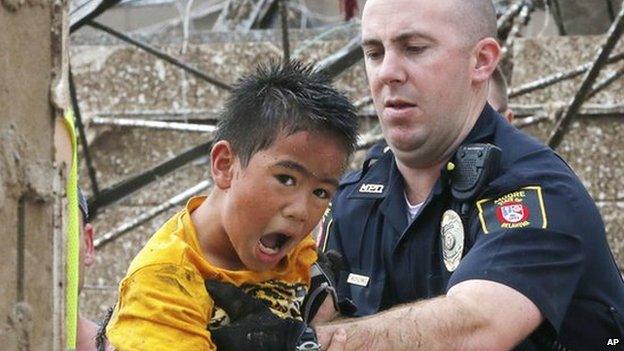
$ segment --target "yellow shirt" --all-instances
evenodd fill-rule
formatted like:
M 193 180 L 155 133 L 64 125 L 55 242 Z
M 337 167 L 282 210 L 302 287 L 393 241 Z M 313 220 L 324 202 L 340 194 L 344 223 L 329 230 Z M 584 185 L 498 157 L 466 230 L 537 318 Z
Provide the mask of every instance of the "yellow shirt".
M 227 316 L 220 308 L 216 307 L 205 289 L 204 279 L 214 279 L 234 284 L 257 298 L 268 301 L 273 312 L 280 317 L 301 318 L 301 304 L 310 282 L 310 268 L 317 258 L 313 239 L 308 235 L 273 271 L 259 272 L 245 270 L 231 271 L 214 266 L 203 257 L 190 213 L 204 201 L 206 197 L 197 197 L 190 200 L 185 209 L 168 220 L 152 237 L 131 263 L 127 274 L 120 284 L 117 304 L 106 331 L 109 341 L 119 351 L 173 351 L 178 350 L 193 351 L 216 350 L 206 325 L 216 326 L 229 323 Z

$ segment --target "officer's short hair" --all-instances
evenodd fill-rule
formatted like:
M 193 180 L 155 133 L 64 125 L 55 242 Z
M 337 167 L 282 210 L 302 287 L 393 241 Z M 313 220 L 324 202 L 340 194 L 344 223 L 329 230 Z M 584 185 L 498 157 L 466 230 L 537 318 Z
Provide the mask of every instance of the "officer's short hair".
M 462 27 L 462 32 L 466 35 L 471 44 L 473 44 L 482 39 L 489 37 L 496 38 L 497 34 L 496 11 L 494 6 L 491 0 L 455 0 L 455 4 L 453 14 L 456 25 Z
M 357 140 L 357 117 L 354 107 L 346 97 L 331 86 L 328 78 L 314 71 L 312 65 L 305 65 L 297 61 L 282 63 L 272 61 L 258 66 L 255 72 L 240 79 L 234 87 L 225 105 L 214 141 L 228 140 L 243 166 L 247 165 L 253 154 L 270 146 L 280 133 L 292 134 L 301 131 L 317 132 L 335 137 L 343 143 L 347 155 L 351 155 L 355 149 Z

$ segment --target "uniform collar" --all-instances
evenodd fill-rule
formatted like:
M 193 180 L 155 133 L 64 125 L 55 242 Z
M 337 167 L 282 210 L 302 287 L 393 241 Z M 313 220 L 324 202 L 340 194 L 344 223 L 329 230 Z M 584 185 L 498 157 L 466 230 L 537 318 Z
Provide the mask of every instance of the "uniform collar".
M 365 174 L 358 178 L 349 178 L 343 183 L 357 183 L 356 185 L 348 196 L 349 199 L 378 199 L 385 198 L 393 188 L 400 188 L 401 193 L 403 190 L 403 180 L 398 170 L 394 156 L 387 146 L 386 142 L 380 142 L 371 149 L 366 159 L 366 166 Z M 498 114 L 487 102 L 480 115 L 472 129 L 462 143 L 463 144 L 483 142 L 491 139 L 496 129 L 497 124 L 501 117 Z M 435 185 L 433 191 L 433 195 L 437 195 L 441 193 L 443 187 L 439 180 Z M 376 160 L 370 167 L 368 165 L 372 158 Z M 445 170 L 442 170 L 442 175 L 441 180 L 445 175 Z
M 487 101 L 480 115 L 475 124 L 465 139 L 461 144 L 465 144 L 481 142 L 485 140 L 489 140 L 491 136 L 493 136 L 496 129 L 496 125 L 501 117 L 490 105 Z
M 371 165 L 359 179 L 355 181 L 356 185 L 348 196 L 349 199 L 374 199 L 383 198 L 388 194 L 391 183 L 389 179 L 399 177 L 398 170 L 394 156 L 391 151 L 387 150 L 386 152 L 382 153 L 378 159 Z

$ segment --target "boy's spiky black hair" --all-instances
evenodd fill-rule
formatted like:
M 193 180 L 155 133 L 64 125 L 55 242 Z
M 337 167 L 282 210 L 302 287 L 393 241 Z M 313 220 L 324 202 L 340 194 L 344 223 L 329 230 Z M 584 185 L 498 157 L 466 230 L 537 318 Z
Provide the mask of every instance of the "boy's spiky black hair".
M 292 134 L 299 131 L 319 132 L 335 137 L 343 142 L 347 156 L 351 155 L 355 149 L 357 141 L 357 118 L 354 107 L 346 97 L 331 86 L 329 79 L 314 71 L 312 66 L 296 61 L 285 63 L 271 62 L 259 66 L 254 73 L 239 80 L 226 103 L 214 141 L 228 140 L 244 167 L 255 153 L 270 146 L 280 133 Z

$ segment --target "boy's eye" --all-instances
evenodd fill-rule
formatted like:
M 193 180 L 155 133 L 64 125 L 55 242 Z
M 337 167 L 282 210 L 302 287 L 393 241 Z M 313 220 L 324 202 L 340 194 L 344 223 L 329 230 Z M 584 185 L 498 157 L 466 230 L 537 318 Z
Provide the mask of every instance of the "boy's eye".
M 320 188 L 316 189 L 313 192 L 316 196 L 322 199 L 326 199 L 330 198 L 330 195 L 328 191 L 324 189 Z
M 292 186 L 295 185 L 295 179 L 292 177 L 288 175 L 282 174 L 276 176 L 277 180 L 281 183 L 288 186 Z

